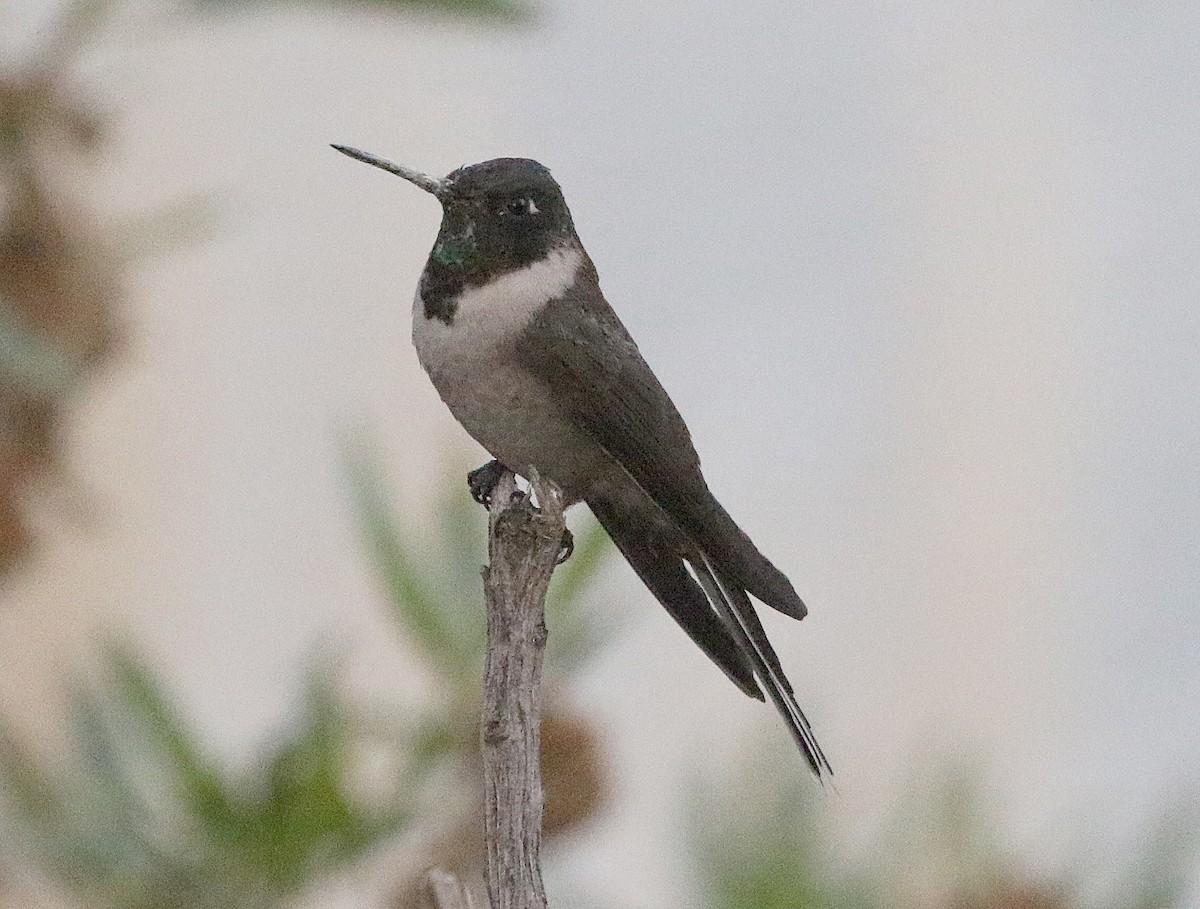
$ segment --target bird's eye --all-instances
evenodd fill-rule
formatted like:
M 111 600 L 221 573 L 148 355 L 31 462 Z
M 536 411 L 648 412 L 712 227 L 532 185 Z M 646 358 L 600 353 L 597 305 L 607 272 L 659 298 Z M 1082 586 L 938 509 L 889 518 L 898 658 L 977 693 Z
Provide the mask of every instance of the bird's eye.
M 536 214 L 538 210 L 532 200 L 528 198 L 512 199 L 507 202 L 505 208 L 508 213 L 514 215 L 521 215 Z

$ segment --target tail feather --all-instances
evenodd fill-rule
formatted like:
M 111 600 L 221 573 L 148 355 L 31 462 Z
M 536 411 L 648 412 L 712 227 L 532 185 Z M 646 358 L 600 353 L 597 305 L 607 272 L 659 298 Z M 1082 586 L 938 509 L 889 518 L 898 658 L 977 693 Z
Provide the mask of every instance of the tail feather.
M 699 581 L 727 628 L 749 659 L 761 684 L 784 719 L 815 775 L 820 778 L 833 771 L 816 738 L 806 717 L 797 702 L 779 661 L 765 634 L 745 590 L 721 569 L 716 569 L 706 554 L 701 555 L 701 564 L 693 566 Z
M 622 520 L 620 511 L 592 502 L 592 511 L 634 570 L 671 616 L 703 651 L 745 694 L 758 700 L 765 699 L 755 679 L 751 663 L 710 604 L 709 599 L 687 570 L 686 564 L 676 549 L 644 527 Z
M 644 515 L 598 498 L 589 498 L 588 505 L 631 566 L 671 616 L 744 693 L 759 700 L 769 696 L 818 779 L 833 772 L 818 743 L 749 598 L 748 593 L 787 614 L 802 618 L 805 609 L 786 578 L 764 558 L 722 510 L 735 535 L 718 527 L 718 544 L 690 540 L 670 525 L 647 521 Z
M 795 619 L 803 619 L 807 613 L 807 608 L 795 591 L 789 579 L 767 559 L 721 505 L 713 498 L 712 508 L 704 523 L 689 529 L 696 541 L 735 585 L 778 611 Z

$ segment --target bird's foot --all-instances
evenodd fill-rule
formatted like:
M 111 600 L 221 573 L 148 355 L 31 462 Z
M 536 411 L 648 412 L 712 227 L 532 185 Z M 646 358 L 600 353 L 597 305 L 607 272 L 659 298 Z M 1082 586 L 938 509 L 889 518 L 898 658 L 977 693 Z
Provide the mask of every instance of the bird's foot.
M 493 460 L 467 474 L 467 480 L 471 495 L 478 504 L 490 508 L 495 490 L 507 468 L 497 460 Z M 564 528 L 556 564 L 562 564 L 570 558 L 574 551 L 574 539 L 570 529 Z M 533 493 L 532 488 L 527 492 L 514 491 L 514 501 L 525 499 L 532 507 Z
M 574 541 L 572 532 L 568 529 L 564 528 L 560 551 L 557 558 L 556 564 L 561 565 L 570 558 L 574 550 Z
M 497 460 L 493 460 L 467 474 L 467 481 L 472 497 L 477 503 L 490 508 L 493 491 L 507 468 Z

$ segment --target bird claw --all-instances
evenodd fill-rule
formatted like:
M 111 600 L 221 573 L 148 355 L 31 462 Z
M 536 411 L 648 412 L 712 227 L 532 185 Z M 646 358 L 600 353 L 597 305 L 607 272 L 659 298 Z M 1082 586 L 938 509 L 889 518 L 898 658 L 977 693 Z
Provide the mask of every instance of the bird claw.
M 568 529 L 564 528 L 560 551 L 556 561 L 556 565 L 561 565 L 570 558 L 574 550 L 574 541 L 572 532 Z
M 493 460 L 468 473 L 467 482 L 472 498 L 479 504 L 490 509 L 495 490 L 507 468 L 497 460 Z M 562 564 L 570 558 L 574 551 L 574 539 L 571 530 L 564 528 L 560 549 L 555 564 Z M 533 491 L 531 487 L 526 493 L 514 487 L 513 492 L 513 502 L 526 501 L 532 508 L 533 498 Z
M 493 493 L 506 469 L 498 460 L 493 460 L 467 474 L 467 481 L 472 497 L 477 503 L 486 507 L 490 507 Z

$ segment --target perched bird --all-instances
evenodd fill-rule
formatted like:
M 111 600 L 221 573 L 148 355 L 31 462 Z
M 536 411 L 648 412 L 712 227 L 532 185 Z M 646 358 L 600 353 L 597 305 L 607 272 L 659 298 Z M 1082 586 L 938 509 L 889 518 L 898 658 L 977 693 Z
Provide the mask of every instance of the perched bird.
M 678 624 L 744 693 L 757 699 L 770 696 L 817 777 L 832 772 L 757 617 L 750 596 L 797 620 L 807 612 L 788 579 L 765 558 L 709 491 L 685 423 L 601 291 L 597 271 L 581 243 L 559 185 L 544 166 L 530 159 L 501 158 L 463 167 L 441 180 L 352 148 L 334 144 L 336 150 L 400 176 L 437 197 L 443 210 L 440 232 L 419 281 L 413 308 L 413 339 L 420 362 L 454 416 L 497 460 L 470 474 L 472 493 L 484 500 L 504 467 L 525 477 L 533 470 L 559 485 L 568 504 L 585 501 L 634 570 Z

